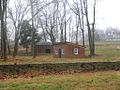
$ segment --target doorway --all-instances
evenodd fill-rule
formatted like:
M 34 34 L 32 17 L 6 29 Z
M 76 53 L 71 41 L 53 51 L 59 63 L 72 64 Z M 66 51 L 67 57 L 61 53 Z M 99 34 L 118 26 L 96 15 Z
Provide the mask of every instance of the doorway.
M 61 58 L 61 49 L 59 49 L 59 58 Z

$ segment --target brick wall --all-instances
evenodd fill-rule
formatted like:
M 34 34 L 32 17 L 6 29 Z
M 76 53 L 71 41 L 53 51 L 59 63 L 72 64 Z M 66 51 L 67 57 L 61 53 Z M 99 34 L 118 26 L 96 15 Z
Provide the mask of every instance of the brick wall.
M 61 58 L 78 58 L 85 57 L 85 48 L 79 45 L 73 44 L 56 44 L 58 45 L 54 45 L 53 48 L 53 55 L 55 58 L 59 58 L 60 53 L 59 50 L 59 49 L 63 49 L 64 50 L 64 54 L 62 55 L 61 53 Z M 74 53 L 74 48 L 78 48 L 78 52 L 79 52 L 76 56 Z M 57 50 L 57 55 L 56 53 Z

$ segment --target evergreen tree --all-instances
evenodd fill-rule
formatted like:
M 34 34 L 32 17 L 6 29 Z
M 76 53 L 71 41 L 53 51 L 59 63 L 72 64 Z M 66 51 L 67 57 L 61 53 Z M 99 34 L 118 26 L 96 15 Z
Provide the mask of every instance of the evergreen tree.
M 28 21 L 26 20 L 25 19 L 21 25 L 20 38 L 20 45 L 24 47 L 22 48 L 26 48 L 26 53 L 29 51 L 27 50 L 31 42 L 31 34 L 32 28 Z
M 22 48 L 26 48 L 26 54 L 28 51 L 29 46 L 32 42 L 32 37 L 31 33 L 32 31 L 32 27 L 27 20 L 24 20 L 22 24 L 21 25 L 20 38 L 20 45 L 24 47 Z M 37 32 L 37 31 L 34 27 L 35 33 L 35 43 L 37 43 L 41 38 Z

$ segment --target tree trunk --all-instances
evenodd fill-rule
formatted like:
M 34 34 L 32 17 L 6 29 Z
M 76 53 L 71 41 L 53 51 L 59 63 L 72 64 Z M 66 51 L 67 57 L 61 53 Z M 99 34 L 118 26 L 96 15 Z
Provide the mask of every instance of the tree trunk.
M 32 54 L 33 58 L 37 57 L 35 55 L 35 32 L 33 28 L 32 35 L 32 46 L 31 51 L 32 49 Z
M 42 29 L 45 42 L 47 41 L 45 30 L 43 26 L 43 25 L 42 21 L 39 17 L 41 26 Z M 46 28 L 47 30 L 47 25 Z
M 64 19 L 65 17 L 64 22 L 64 42 L 66 42 L 66 27 L 67 27 L 66 23 L 67 25 L 66 20 L 66 0 L 64 2 Z
M 47 42 L 47 41 L 44 29 L 43 28 L 43 33 L 45 42 Z
M 34 21 L 33 17 L 34 19 L 34 17 L 33 4 L 32 0 L 31 2 L 31 10 L 32 22 L 32 41 L 31 50 L 33 58 L 37 57 L 35 55 L 35 34 Z
M 13 53 L 13 57 L 15 58 L 18 52 L 18 40 L 15 40 L 14 50 Z
M 64 38 L 64 42 L 66 42 L 66 20 L 65 22 L 65 29 L 64 33 L 65 31 Z
M 96 55 L 95 54 L 95 46 L 94 33 L 94 24 L 92 24 L 92 56 Z
M 4 57 L 4 45 L 3 41 L 4 37 L 3 37 L 4 25 L 3 17 L 1 15 L 1 59 L 5 58 Z
M 6 33 L 6 29 L 5 27 L 3 33 L 4 37 L 3 35 L 4 39 L 3 38 L 4 47 L 4 60 L 8 59 L 7 58 L 7 47 L 6 44 L 7 46 L 6 40 L 7 42 L 7 38 L 5 37 L 7 37 Z
M 90 53 L 90 57 L 92 57 L 92 39 L 90 26 L 88 19 L 88 16 L 86 15 L 87 26 L 88 30 L 88 35 L 89 45 Z
M 71 21 L 72 21 L 70 17 L 69 28 L 69 42 L 71 42 Z
M 78 44 L 78 26 L 75 27 L 77 28 L 76 35 L 76 44 Z
M 61 37 L 60 41 L 63 42 L 63 24 L 61 22 L 60 28 L 61 32 L 60 35 L 61 33 L 60 37 Z
M 91 35 L 92 33 L 92 49 L 91 53 L 92 51 L 92 56 L 96 55 L 95 54 L 95 41 L 94 37 L 95 27 L 95 16 L 96 4 L 96 0 L 94 0 L 93 11 L 93 19 L 92 30 Z
M 4 21 L 4 31 L 3 36 L 4 34 L 3 38 L 4 36 L 4 41 L 3 39 L 4 43 L 4 60 L 7 59 L 7 8 L 6 10 L 7 6 L 7 0 L 4 1 L 5 6 L 4 11 L 4 17 L 5 15 L 4 19 L 5 23 Z
M 87 0 L 83 0 L 84 7 L 85 11 L 86 20 L 87 24 L 88 32 L 89 46 L 90 52 L 90 57 L 94 56 L 95 54 L 95 50 L 94 46 L 95 48 L 94 41 L 94 31 L 95 17 L 95 8 L 96 2 L 95 1 L 97 0 L 94 0 L 94 4 L 93 17 L 93 21 L 92 30 L 91 30 L 88 18 L 88 7 L 87 2 L 88 4 Z
M 78 26 L 79 22 L 79 18 L 76 14 L 76 44 L 78 44 L 78 34 L 79 24 Z
M 2 57 L 5 61 L 7 59 L 7 55 L 6 42 L 6 32 L 5 28 L 6 30 L 4 20 L 4 15 L 2 15 L 1 18 L 1 59 Z
M 11 55 L 11 51 L 10 48 L 9 43 L 7 43 L 8 53 L 8 55 Z
M 84 34 L 84 30 L 82 30 L 82 43 L 83 47 L 85 47 L 85 43 Z

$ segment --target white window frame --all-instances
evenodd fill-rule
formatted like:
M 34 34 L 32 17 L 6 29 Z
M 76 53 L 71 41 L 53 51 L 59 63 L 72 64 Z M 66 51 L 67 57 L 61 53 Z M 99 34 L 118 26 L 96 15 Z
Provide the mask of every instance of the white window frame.
M 64 49 L 61 49 L 61 54 L 64 55 Z
M 74 55 L 78 55 L 79 53 L 79 48 L 74 48 Z

